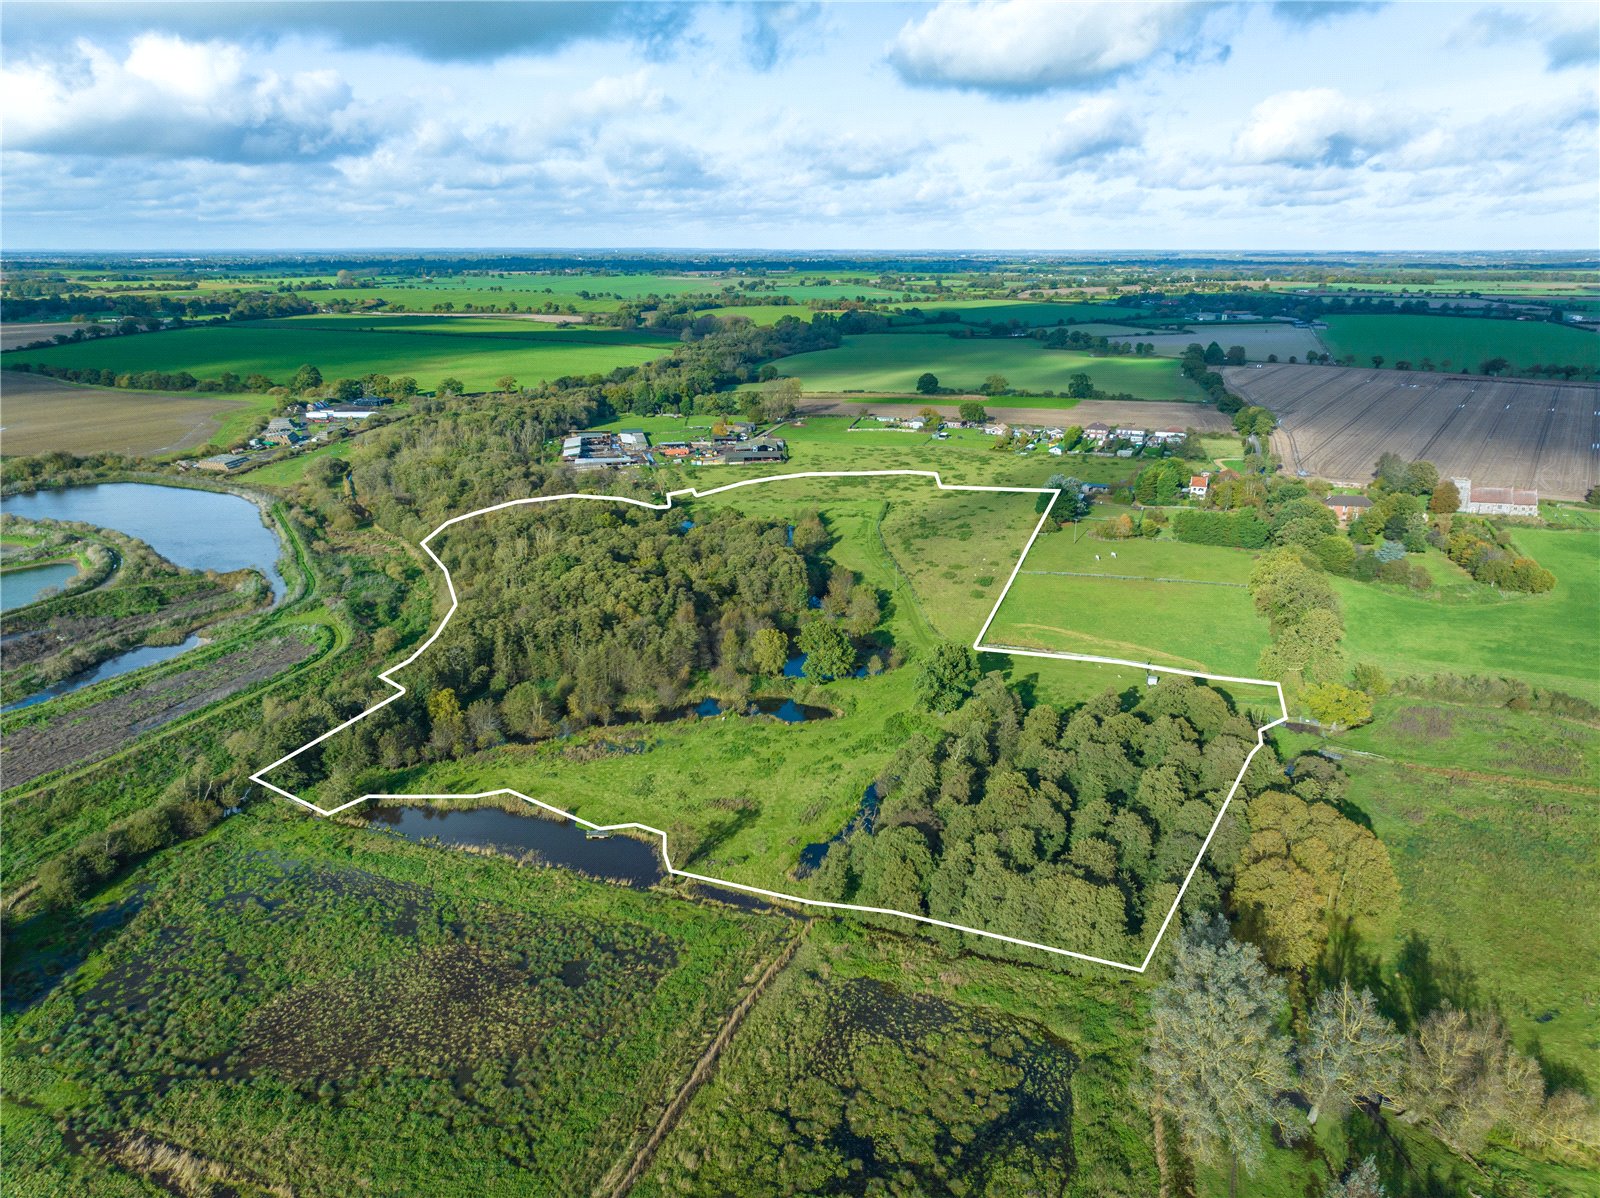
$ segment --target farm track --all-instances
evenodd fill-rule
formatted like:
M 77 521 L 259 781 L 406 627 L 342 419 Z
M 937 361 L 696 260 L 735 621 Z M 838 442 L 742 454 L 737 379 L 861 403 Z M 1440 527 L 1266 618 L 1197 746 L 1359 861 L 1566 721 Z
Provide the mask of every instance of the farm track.
M 1600 387 L 1594 384 L 1277 364 L 1261 367 L 1228 368 L 1223 372 L 1232 390 L 1248 402 L 1266 406 L 1280 418 L 1274 445 L 1292 468 L 1338 482 L 1359 484 L 1370 480 L 1377 458 L 1386 452 L 1432 461 L 1446 477 L 1468 477 L 1477 485 L 1534 489 L 1546 498 L 1578 498 L 1600 482 Z
M 676 1126 L 696 1092 L 713 1073 L 720 1057 L 748 1013 L 773 981 L 792 960 L 810 925 L 809 921 L 801 924 L 798 932 L 766 968 L 751 990 L 735 1005 L 728 1018 L 697 1062 L 684 1084 L 662 1114 L 651 1134 L 639 1149 L 622 1178 L 609 1192 L 611 1198 L 625 1198 L 649 1166 L 664 1139 Z

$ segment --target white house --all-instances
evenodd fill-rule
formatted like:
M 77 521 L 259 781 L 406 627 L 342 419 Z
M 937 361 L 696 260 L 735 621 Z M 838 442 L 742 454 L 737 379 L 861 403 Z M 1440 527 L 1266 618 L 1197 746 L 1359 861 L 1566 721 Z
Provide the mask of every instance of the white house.
M 1474 487 L 1469 478 L 1452 478 L 1460 496 L 1459 511 L 1471 514 L 1539 517 L 1537 491 L 1512 488 L 1488 487 Z

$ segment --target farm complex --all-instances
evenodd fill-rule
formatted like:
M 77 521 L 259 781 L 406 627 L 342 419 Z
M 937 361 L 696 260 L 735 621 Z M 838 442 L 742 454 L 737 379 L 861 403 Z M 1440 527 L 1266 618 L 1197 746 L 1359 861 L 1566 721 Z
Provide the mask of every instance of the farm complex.
M 1224 373 L 1230 388 L 1250 403 L 1269 408 L 1280 421 L 1272 446 L 1288 470 L 1345 482 L 1366 482 L 1378 457 L 1386 452 L 1433 461 L 1445 475 L 1471 478 L 1475 485 L 1535 490 L 1544 497 L 1579 498 L 1600 482 L 1600 387 L 1590 384 L 1275 364 L 1232 368 Z

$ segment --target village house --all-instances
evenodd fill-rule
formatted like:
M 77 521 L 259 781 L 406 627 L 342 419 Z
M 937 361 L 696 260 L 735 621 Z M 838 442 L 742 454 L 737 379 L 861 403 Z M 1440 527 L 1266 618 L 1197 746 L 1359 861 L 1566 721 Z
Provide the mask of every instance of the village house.
M 1460 496 L 1459 511 L 1467 514 L 1539 517 L 1538 491 L 1512 488 L 1474 486 L 1469 478 L 1452 478 Z
M 1146 439 L 1146 431 L 1142 429 L 1124 426 L 1119 426 L 1111 431 L 1114 438 L 1128 441 L 1138 446 L 1142 446 Z
M 1083 440 L 1097 444 L 1102 444 L 1108 439 L 1111 431 L 1108 426 L 1101 422 L 1094 422 L 1084 427 L 1082 435 Z
M 1196 475 L 1191 475 L 1185 492 L 1192 498 L 1204 500 L 1209 492 L 1209 481 L 1211 476 L 1208 472 Z
M 1323 501 L 1336 515 L 1341 526 L 1347 526 L 1352 519 L 1358 518 L 1371 508 L 1373 502 L 1364 495 L 1354 494 L 1334 494 L 1326 497 Z
M 1149 433 L 1149 440 L 1162 444 L 1166 444 L 1183 440 L 1187 434 L 1185 429 L 1175 426 L 1171 426 Z

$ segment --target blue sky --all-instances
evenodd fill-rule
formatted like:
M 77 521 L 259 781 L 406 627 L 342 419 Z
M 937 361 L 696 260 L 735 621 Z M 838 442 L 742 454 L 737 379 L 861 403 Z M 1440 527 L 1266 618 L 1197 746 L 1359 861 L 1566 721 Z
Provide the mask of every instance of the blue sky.
M 1599 4 L 1037 3 L 1030 0 L 946 0 L 940 4 L 448 3 L 13 3 L 6 4 L 2 76 L 4 248 L 680 247 L 806 249 L 1595 249 L 1600 243 Z

